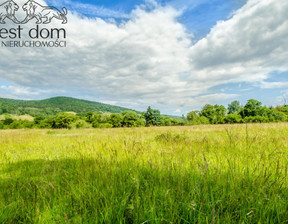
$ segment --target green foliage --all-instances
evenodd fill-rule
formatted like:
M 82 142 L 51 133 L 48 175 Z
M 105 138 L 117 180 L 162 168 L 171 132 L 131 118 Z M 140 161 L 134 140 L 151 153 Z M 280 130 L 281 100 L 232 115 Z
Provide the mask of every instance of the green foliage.
M 209 119 L 204 116 L 200 116 L 200 124 L 209 124 Z
M 147 109 L 146 113 L 144 115 L 146 121 L 146 125 L 149 126 L 151 125 L 158 126 L 161 124 L 161 120 L 160 111 L 158 110 L 153 109 L 149 106 Z
M 30 116 L 20 116 L 8 114 L 0 116 L 0 129 L 40 128 L 91 128 L 89 127 L 100 128 L 138 127 L 151 126 L 177 126 L 192 125 L 233 123 L 280 122 L 288 121 L 288 105 L 278 106 L 276 108 L 263 106 L 261 102 L 253 99 L 248 100 L 244 107 L 241 107 L 239 101 L 233 101 L 228 106 L 228 115 L 225 107 L 221 105 L 205 105 L 201 111 L 192 111 L 188 113 L 186 118 L 183 114 L 182 118 L 169 116 L 161 116 L 159 110 L 154 110 L 149 106 L 146 112 L 142 112 L 141 115 L 135 111 L 124 111 L 121 113 L 114 113 L 93 111 L 81 112 L 76 116 L 74 112 L 58 112 L 62 110 L 56 107 L 53 111 L 42 108 L 48 105 L 59 104 L 64 105 L 62 109 L 65 107 L 65 102 L 73 102 L 76 104 L 79 100 L 71 98 L 59 97 L 46 100 L 44 104 L 38 101 L 22 101 L 3 99 L 0 98 L 0 112 L 14 111 L 15 113 L 21 114 L 29 110 L 35 112 L 35 108 L 29 106 L 33 106 L 37 104 L 42 111 L 34 118 Z M 80 100 L 80 105 L 87 103 L 88 102 Z M 15 106 L 20 102 L 20 107 Z M 23 121 L 24 118 L 31 121 Z M 54 112 L 57 115 L 51 116 Z M 23 105 L 28 106 L 23 109 Z M 13 102 L 11 106 L 9 103 Z M 45 114 L 41 112 L 46 111 Z
M 90 111 L 85 114 L 86 120 L 87 122 L 92 123 L 94 123 L 92 122 L 96 119 L 95 118 L 94 116 L 95 116 L 93 112 Z
M 140 117 L 135 123 L 136 126 L 134 127 L 145 127 L 146 123 L 145 119 Z
M 182 126 L 186 124 L 185 120 L 179 118 L 175 118 L 175 117 L 171 119 L 171 125 L 174 126 Z
M 161 119 L 161 126 L 171 126 L 172 125 L 171 118 L 167 116 L 162 116 Z
M 3 122 L 4 125 L 9 125 L 13 123 L 14 121 L 12 118 L 8 117 L 7 116 Z
M 209 124 L 209 122 L 208 118 L 204 117 L 205 116 L 200 116 L 200 111 L 192 111 L 188 113 L 187 116 L 188 123 L 191 125 L 207 124 Z
M 49 122 L 50 123 L 52 128 L 71 128 L 71 124 L 78 119 L 77 118 L 75 115 L 68 113 L 60 113 L 50 119 Z
M 39 124 L 35 126 L 38 128 L 52 128 L 51 123 L 52 125 L 51 118 L 46 118 L 43 120 L 41 120 Z
M 288 105 L 284 105 L 286 106 L 282 106 L 280 109 L 280 112 L 282 112 L 286 114 L 287 116 L 288 114 Z
M 99 128 L 100 124 L 98 121 L 95 121 L 92 123 L 92 127 L 95 128 Z
M 32 121 L 22 120 L 18 120 L 7 117 L 5 120 L 1 121 L 0 122 L 0 129 L 29 129 L 34 127 L 34 122 Z
M 39 116 L 34 118 L 34 122 L 37 126 L 38 125 L 44 120 L 45 120 L 45 117 Z
M 138 112 L 132 111 L 124 111 L 123 113 L 122 111 L 123 119 L 123 126 L 126 127 L 137 127 L 137 122 L 140 118 L 138 114 L 136 113 Z
M 261 115 L 267 118 L 268 120 L 268 121 L 272 122 L 276 122 L 278 121 L 283 122 L 287 120 L 287 117 L 285 113 L 278 111 L 274 108 L 271 108 L 263 107 L 261 112 L 263 113 Z
M 248 100 L 248 101 L 244 107 L 243 113 L 243 117 L 256 116 L 261 116 L 262 114 L 262 103 L 256 100 L 252 99 Z
M 234 101 L 232 102 L 229 104 L 228 105 L 228 109 L 227 107 L 228 111 L 228 114 L 237 114 L 239 113 L 241 109 L 240 102 L 238 101 Z
M 225 117 L 224 118 L 224 122 L 230 124 L 237 123 L 241 123 L 243 122 L 242 117 L 238 114 L 229 114 Z
M 199 116 L 200 112 L 198 111 L 192 111 L 187 114 L 187 119 L 189 122 L 193 122 L 194 123 L 195 122 L 196 124 L 199 119 Z
M 111 128 L 114 126 L 112 124 L 108 123 L 101 123 L 97 126 L 100 128 Z
M 113 113 L 115 114 L 111 114 L 108 120 L 109 122 L 112 126 L 113 127 L 121 127 L 123 122 L 123 116 L 121 114 Z
M 28 114 L 35 117 L 38 116 L 46 116 L 44 117 L 55 115 L 61 112 L 65 112 L 86 113 L 90 111 L 107 112 L 116 113 L 120 113 L 129 109 L 121 107 L 109 105 L 101 103 L 84 100 L 67 97 L 55 97 L 50 99 L 40 100 L 33 100 L 29 101 L 0 98 L 0 114 L 6 113 L 20 115 Z
M 203 116 L 209 119 L 209 122 L 212 124 L 220 124 L 224 122 L 224 118 L 226 114 L 226 110 L 227 111 L 225 107 L 221 105 L 210 105 L 208 104 L 204 106 L 200 114 L 200 116 Z
M 72 127 L 79 128 L 87 128 L 91 127 L 91 124 L 87 123 L 85 120 L 80 119 L 76 120 L 73 124 L 72 122 Z
M 260 123 L 269 122 L 269 119 L 267 117 L 256 115 L 258 116 L 249 116 L 244 118 L 244 122 L 247 123 Z
M 15 108 L 16 107 L 7 103 L 1 102 L 0 100 L 0 114 L 11 113 L 15 114 L 19 111 Z

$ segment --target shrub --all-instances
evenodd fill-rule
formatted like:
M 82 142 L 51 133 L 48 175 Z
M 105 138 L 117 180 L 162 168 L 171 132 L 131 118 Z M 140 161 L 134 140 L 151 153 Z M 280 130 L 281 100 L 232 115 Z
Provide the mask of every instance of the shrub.
M 108 123 L 100 123 L 98 127 L 101 128 L 111 128 L 114 126 L 112 124 Z
M 241 116 L 239 115 L 234 114 L 230 114 L 228 115 L 224 118 L 224 122 L 227 123 L 231 124 L 236 123 L 242 123 L 243 121 Z

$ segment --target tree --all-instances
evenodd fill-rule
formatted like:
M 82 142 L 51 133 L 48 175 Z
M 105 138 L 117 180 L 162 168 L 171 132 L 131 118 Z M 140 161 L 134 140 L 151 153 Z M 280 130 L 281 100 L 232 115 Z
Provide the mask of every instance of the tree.
M 160 112 L 159 110 L 155 110 L 153 109 L 149 106 L 147 109 L 146 113 L 144 115 L 146 122 L 146 124 L 147 126 L 152 125 L 158 126 L 161 125 L 161 119 Z
M 161 126 L 171 126 L 171 118 L 167 116 L 162 116 L 161 119 Z
M 45 117 L 39 116 L 38 116 L 34 118 L 34 123 L 38 125 L 39 124 L 45 119 Z
M 282 122 L 287 120 L 287 118 L 286 114 L 280 111 L 279 111 L 272 107 L 268 108 L 267 107 L 263 107 L 261 111 L 262 111 L 262 116 L 267 118 L 270 122 L 273 122 L 282 121 Z
M 123 116 L 122 115 L 117 113 L 113 113 L 113 115 L 112 113 L 108 119 L 108 122 L 114 127 L 121 127 L 122 125 L 123 120 Z
M 11 125 L 9 124 L 13 123 L 14 120 L 12 118 L 8 117 L 7 116 L 3 122 L 4 125 Z
M 187 119 L 190 125 L 191 124 L 201 124 L 200 118 L 199 114 L 201 113 L 198 111 L 192 111 L 187 114 Z
M 279 110 L 287 115 L 288 115 L 288 105 L 285 105 L 281 107 L 280 108 Z
M 135 127 L 137 126 L 137 122 L 139 119 L 139 118 L 138 114 L 134 111 L 125 111 L 122 113 L 123 117 L 123 125 L 127 127 Z
M 92 112 L 90 111 L 85 114 L 86 120 L 88 123 L 92 123 L 96 121 L 96 122 L 100 123 L 102 118 L 101 114 L 97 112 Z
M 235 100 L 236 101 L 234 101 L 229 104 L 228 105 L 228 114 L 237 114 L 239 113 L 241 109 L 240 102 Z
M 90 111 L 85 114 L 86 120 L 87 122 L 92 123 L 94 120 L 94 116 L 93 112 Z
M 262 114 L 262 103 L 256 100 L 252 99 L 248 100 L 248 101 L 244 107 L 243 114 L 244 116 L 242 117 L 255 116 L 261 116 Z
M 200 114 L 200 115 L 205 117 L 208 118 L 210 123 L 213 124 L 219 124 L 224 122 L 224 118 L 226 114 L 226 110 L 227 111 L 225 107 L 221 105 L 210 105 L 208 104 L 204 106 Z
M 242 123 L 243 121 L 241 115 L 235 114 L 230 114 L 224 118 L 224 122 L 227 123 L 231 124 L 236 123 Z
M 69 128 L 72 123 L 78 118 L 73 114 L 63 112 L 56 115 L 57 116 L 52 117 L 50 121 L 52 129 L 53 128 Z

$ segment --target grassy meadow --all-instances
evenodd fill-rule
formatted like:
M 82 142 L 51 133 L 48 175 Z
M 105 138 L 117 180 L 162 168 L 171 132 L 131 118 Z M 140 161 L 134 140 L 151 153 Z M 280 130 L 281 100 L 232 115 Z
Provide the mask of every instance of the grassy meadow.
M 0 130 L 0 223 L 146 223 L 288 223 L 288 123 L 273 124 L 210 125 L 183 127 L 162 127 L 119 129 L 49 130 Z

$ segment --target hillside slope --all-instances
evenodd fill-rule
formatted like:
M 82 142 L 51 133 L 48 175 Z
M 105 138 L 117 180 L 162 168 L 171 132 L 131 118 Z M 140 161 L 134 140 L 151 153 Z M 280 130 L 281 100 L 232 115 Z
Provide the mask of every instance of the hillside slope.
M 49 99 L 39 100 L 16 100 L 12 99 L 0 98 L 0 114 L 6 113 L 11 114 L 18 114 L 16 115 L 28 114 L 32 116 L 52 115 L 56 114 L 60 112 L 75 112 L 80 114 L 85 113 L 89 111 L 108 112 L 113 113 L 119 113 L 126 110 L 132 110 L 127 108 L 105 104 L 102 103 L 79 99 L 68 97 L 54 97 Z

